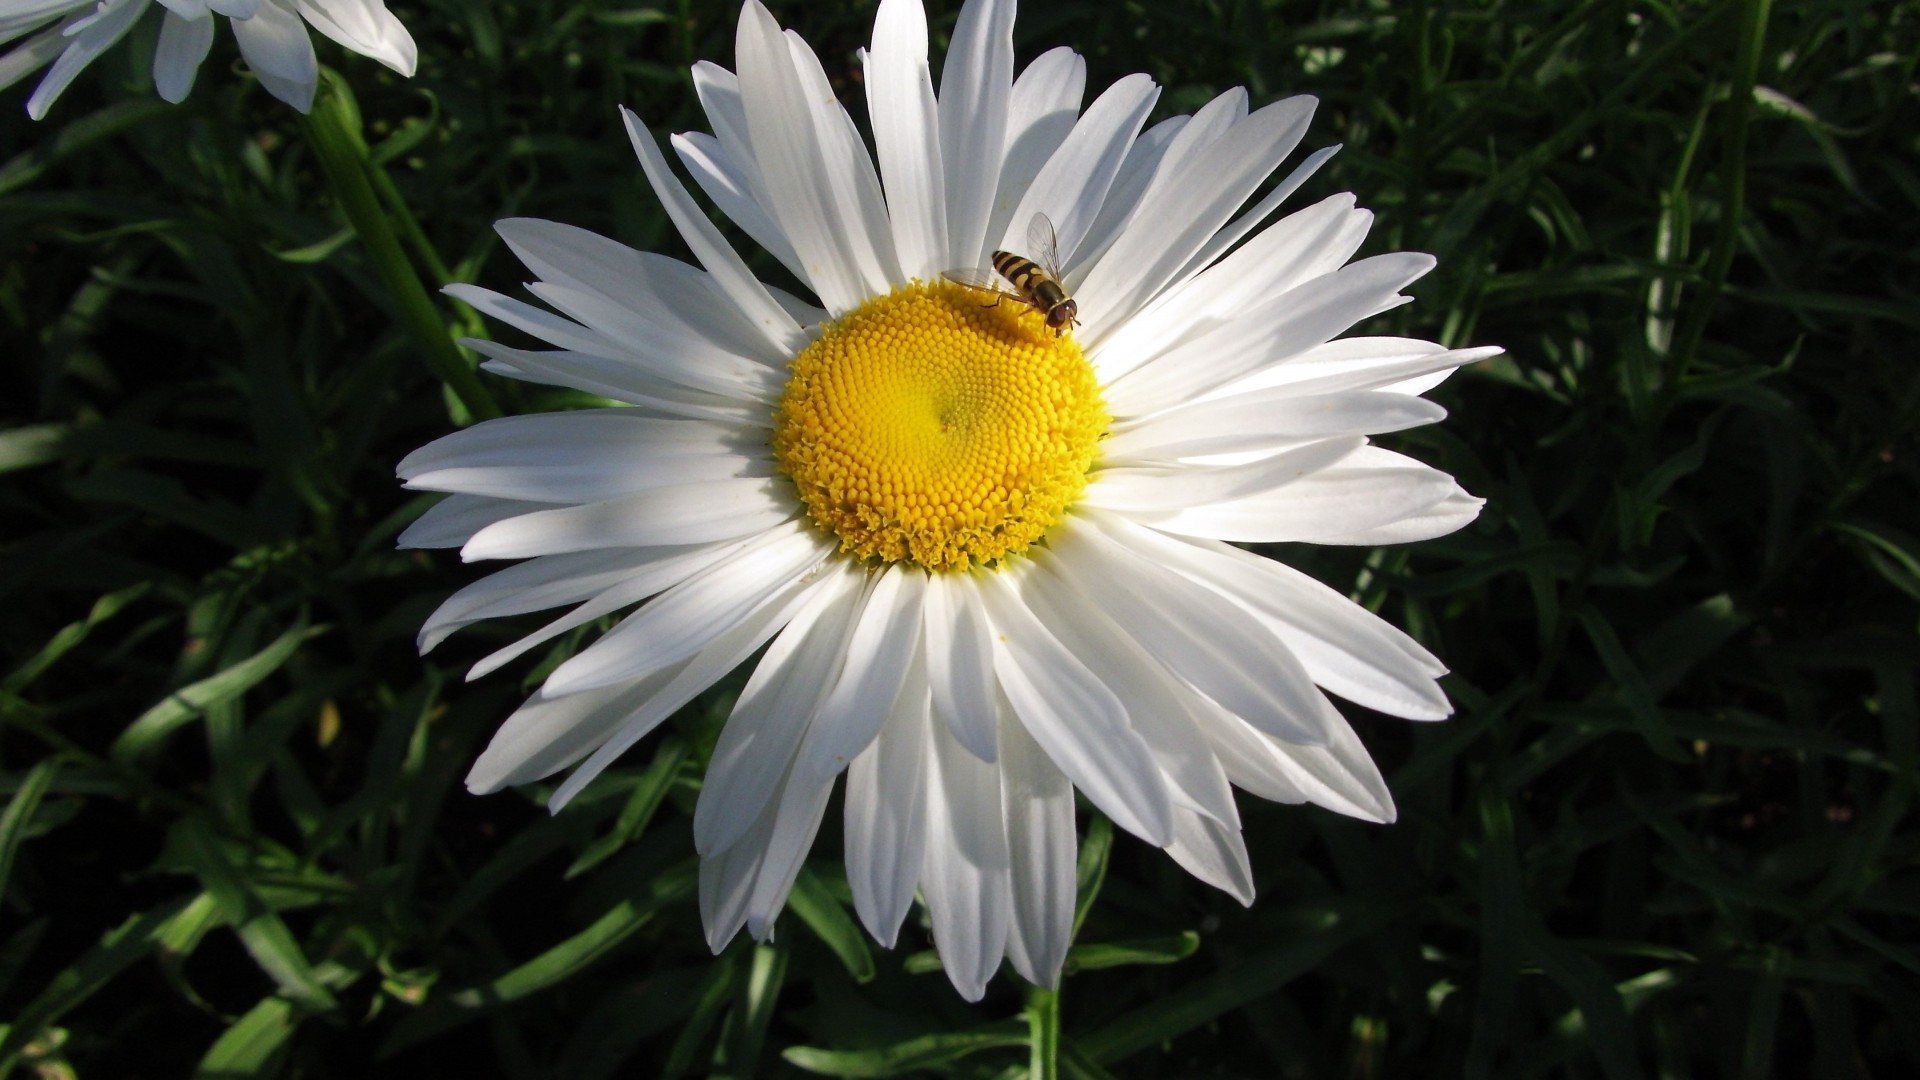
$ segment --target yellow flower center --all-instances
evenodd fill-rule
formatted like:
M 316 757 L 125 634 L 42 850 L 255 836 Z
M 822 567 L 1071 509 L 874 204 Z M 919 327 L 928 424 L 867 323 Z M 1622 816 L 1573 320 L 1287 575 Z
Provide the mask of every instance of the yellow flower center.
M 842 553 L 885 562 L 909 561 L 934 572 L 990 565 L 1038 541 L 1082 492 L 1109 419 L 1091 367 L 1070 335 L 1055 335 L 1033 309 L 1009 299 L 994 305 L 979 290 L 938 282 L 916 283 L 869 301 L 835 322 L 792 362 L 790 381 L 775 414 L 773 446 L 778 466 L 792 479 L 812 521 L 840 537 Z

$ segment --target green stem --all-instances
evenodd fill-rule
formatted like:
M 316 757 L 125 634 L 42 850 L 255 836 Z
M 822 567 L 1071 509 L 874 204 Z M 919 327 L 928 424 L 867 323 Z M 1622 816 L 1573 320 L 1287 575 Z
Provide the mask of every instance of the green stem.
M 325 83 L 302 127 L 347 219 L 367 249 L 376 270 L 407 329 L 414 335 L 432 372 L 450 388 L 474 419 L 491 419 L 503 414 L 448 334 L 446 324 L 415 269 L 406 256 L 370 180 L 371 164 L 348 98 L 329 82 Z
M 1746 0 L 1741 9 L 1740 40 L 1733 81 L 1729 89 L 1729 109 L 1722 174 L 1720 215 L 1710 255 L 1703 274 L 1704 283 L 1684 325 L 1679 345 L 1673 352 L 1674 373 L 1665 388 L 1669 398 L 1678 392 L 1695 355 L 1714 307 L 1722 291 L 1737 249 L 1744 204 L 1747 133 L 1771 0 Z
M 1059 1076 L 1060 1020 L 1058 991 L 1036 986 L 1030 989 L 1027 1012 L 1030 1030 L 1029 1042 L 1031 1051 L 1029 1075 L 1030 1080 L 1056 1080 Z

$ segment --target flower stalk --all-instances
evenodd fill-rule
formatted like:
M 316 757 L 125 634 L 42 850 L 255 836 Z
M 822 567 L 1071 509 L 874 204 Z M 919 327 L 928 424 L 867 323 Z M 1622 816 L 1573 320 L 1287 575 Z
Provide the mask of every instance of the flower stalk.
M 493 419 L 503 414 L 447 332 L 446 325 L 413 263 L 406 256 L 391 219 L 383 208 L 371 175 L 375 167 L 360 132 L 357 111 L 345 89 L 331 76 L 324 78 L 311 112 L 302 118 L 301 126 L 345 216 L 366 249 L 403 325 L 416 338 L 428 367 L 452 391 L 471 420 Z

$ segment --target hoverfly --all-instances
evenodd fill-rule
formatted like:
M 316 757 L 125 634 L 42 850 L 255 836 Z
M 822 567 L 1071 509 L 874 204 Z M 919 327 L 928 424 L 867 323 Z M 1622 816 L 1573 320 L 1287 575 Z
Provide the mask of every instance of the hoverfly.
M 1058 245 L 1053 223 L 1044 213 L 1036 212 L 1028 225 L 1027 240 L 1033 259 L 1000 249 L 992 254 L 991 269 L 1013 286 L 1012 293 L 1002 288 L 991 273 L 975 269 L 960 269 L 945 272 L 943 276 L 961 285 L 995 294 L 997 304 L 1000 297 L 1009 298 L 1038 310 L 1057 336 L 1065 334 L 1069 325 L 1079 326 L 1076 303 L 1063 286 L 1058 265 Z

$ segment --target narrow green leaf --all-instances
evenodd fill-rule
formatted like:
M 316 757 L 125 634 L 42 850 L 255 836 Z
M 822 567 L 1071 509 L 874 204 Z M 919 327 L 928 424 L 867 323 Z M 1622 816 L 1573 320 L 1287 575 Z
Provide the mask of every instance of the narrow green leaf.
M 788 906 L 801 920 L 838 958 L 847 971 L 857 982 L 867 983 L 876 975 L 876 965 L 865 934 L 844 906 L 832 894 L 810 866 L 803 866 L 788 899 Z
M 1472 1028 L 1464 1072 L 1471 1077 L 1494 1076 L 1498 1057 L 1508 1044 L 1523 953 L 1522 924 L 1529 917 L 1523 895 L 1510 806 L 1496 792 L 1487 788 L 1480 797 L 1480 942 L 1479 985 L 1474 1001 Z
M 1543 973 L 1559 985 L 1573 1000 L 1585 1025 L 1578 1043 L 1592 1051 L 1609 1080 L 1639 1080 L 1644 1075 L 1633 1053 L 1634 1035 L 1622 998 L 1598 964 L 1566 943 L 1555 938 L 1542 927 L 1530 922 L 1525 929 L 1525 941 L 1530 955 L 1540 966 Z
M 228 1080 L 232 1078 L 266 1076 L 279 1053 L 297 1027 L 297 1010 L 293 1003 L 279 996 L 269 996 L 258 1003 L 225 1031 L 201 1060 L 195 1074 L 197 1080 Z
M 187 905 L 186 899 L 173 901 L 143 913 L 129 916 L 121 925 L 105 934 L 99 943 L 53 977 L 40 994 L 16 1014 L 6 1035 L 0 1038 L 0 1074 L 4 1074 L 22 1048 L 35 1039 L 48 1027 L 143 957 L 174 916 Z
M 784 1059 L 797 1067 L 819 1074 L 852 1078 L 886 1077 L 934 1072 L 972 1055 L 989 1050 L 1027 1046 L 1029 1037 L 1028 1022 L 1022 1017 L 989 1024 L 966 1032 L 923 1036 L 874 1050 L 838 1051 L 809 1047 L 792 1047 L 783 1052 Z
M 10 192 L 33 181 L 58 162 L 131 128 L 160 120 L 174 108 L 167 103 L 153 98 L 132 97 L 82 117 L 54 126 L 48 136 L 0 166 L 0 195 Z
M 0 475 L 48 463 L 59 459 L 72 426 L 64 423 L 44 423 L 15 427 L 0 432 Z
M 1681 762 L 1691 760 L 1667 730 L 1651 687 L 1637 665 L 1621 644 L 1612 627 L 1598 610 L 1588 607 L 1577 611 L 1576 617 L 1615 683 L 1618 696 L 1635 720 L 1648 746 L 1661 756 L 1671 761 Z
M 185 818 L 173 829 L 173 848 L 213 897 L 224 921 L 233 927 L 251 957 L 288 997 L 311 1011 L 330 1011 L 338 1006 L 333 996 L 318 978 L 288 926 L 268 906 L 231 860 L 227 850 L 198 818 Z
M 112 617 L 148 591 L 149 583 L 142 582 L 105 595 L 96 601 L 86 618 L 66 626 L 54 634 L 40 651 L 0 681 L 0 693 L 15 694 L 30 684 L 63 656 L 85 640 L 95 628 Z
M 1076 906 L 1073 924 L 1073 937 L 1077 936 L 1102 887 L 1108 867 L 1113 837 L 1113 825 L 1104 815 L 1096 814 L 1092 817 L 1078 854 L 1076 874 Z
M 747 977 L 741 981 L 737 998 L 725 1031 L 716 1048 L 713 1068 L 708 1075 L 715 1079 L 752 1077 L 758 1074 L 757 1065 L 785 978 L 789 960 L 788 950 L 775 945 L 756 944 L 752 951 Z
M 169 734 L 203 714 L 209 706 L 237 698 L 275 672 L 290 659 L 304 642 L 327 631 L 328 626 L 309 626 L 303 617 L 268 646 L 235 665 L 174 692 L 136 719 L 113 744 L 111 753 L 116 762 L 133 763 L 157 749 Z
M 1285 945 L 1250 956 L 1224 967 L 1217 974 L 1157 997 L 1153 1002 L 1118 1017 L 1077 1042 L 1093 1062 L 1105 1066 L 1202 1026 L 1274 991 L 1325 962 L 1332 954 L 1376 931 L 1386 920 L 1380 912 L 1348 916 L 1328 909 L 1268 913 L 1277 923 L 1288 914 L 1295 934 Z
M 690 752 L 684 739 L 669 737 L 661 742 L 647 768 L 634 782 L 628 800 L 612 829 L 587 847 L 566 870 L 564 878 L 570 880 L 607 859 L 644 831 L 674 783 Z
M 501 1006 L 560 983 L 598 962 L 644 925 L 662 907 L 692 894 L 697 881 L 697 867 L 691 860 L 651 880 L 649 895 L 622 900 L 588 927 L 498 977 L 435 1000 L 397 1025 L 378 1050 L 378 1057 L 387 1056 L 491 1012 Z
M 1073 946 L 1069 951 L 1067 961 L 1068 970 L 1090 970 L 1135 965 L 1161 965 L 1175 963 L 1192 955 L 1198 948 L 1200 937 L 1197 932 L 1187 931 L 1174 936 L 1121 942 Z
M 40 762 L 30 771 L 0 817 L 0 899 L 4 898 L 13 861 L 42 798 L 50 787 L 61 766 L 59 760 L 50 758 Z
M 323 262 L 337 250 L 354 239 L 356 234 L 350 227 L 338 231 L 322 240 L 298 248 L 272 251 L 273 256 L 282 261 L 299 265 L 312 264 Z

